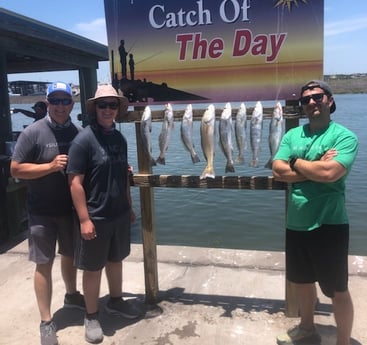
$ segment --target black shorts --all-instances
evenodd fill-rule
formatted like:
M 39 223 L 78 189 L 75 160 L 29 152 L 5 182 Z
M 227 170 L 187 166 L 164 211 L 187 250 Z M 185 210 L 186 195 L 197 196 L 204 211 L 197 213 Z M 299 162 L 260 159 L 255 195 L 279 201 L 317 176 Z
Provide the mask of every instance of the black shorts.
M 121 261 L 130 254 L 130 231 L 131 227 L 130 216 L 130 212 L 128 212 L 123 215 L 113 220 L 93 220 L 97 237 L 92 240 L 84 240 L 78 231 L 76 242 L 75 265 L 80 269 L 90 271 L 96 271 L 100 270 L 105 266 L 107 262 L 117 262 Z
M 313 283 L 317 281 L 323 293 L 330 298 L 334 297 L 334 292 L 345 292 L 348 288 L 348 259 L 349 237 L 349 224 L 341 224 L 337 225 L 324 225 L 311 231 L 296 231 L 287 229 L 286 234 L 286 275 L 288 280 L 295 283 Z

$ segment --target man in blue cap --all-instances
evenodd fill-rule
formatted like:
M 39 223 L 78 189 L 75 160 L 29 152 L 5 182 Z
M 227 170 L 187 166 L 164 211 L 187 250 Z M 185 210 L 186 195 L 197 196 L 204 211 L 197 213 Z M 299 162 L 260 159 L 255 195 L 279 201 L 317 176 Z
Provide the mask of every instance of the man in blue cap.
M 54 82 L 48 86 L 47 93 L 48 115 L 42 119 L 33 123 L 22 131 L 18 139 L 11 161 L 11 173 L 13 177 L 21 179 L 27 183 L 28 195 L 27 203 L 29 234 L 29 260 L 35 262 L 36 266 L 34 277 L 35 292 L 41 319 L 40 329 L 41 345 L 57 345 L 56 326 L 52 320 L 51 310 L 52 282 L 52 268 L 55 256 L 56 243 L 58 243 L 59 253 L 61 257 L 61 269 L 66 291 L 64 303 L 65 307 L 85 308 L 83 296 L 76 290 L 76 269 L 73 265 L 74 250 L 73 245 L 73 233 L 72 204 L 67 178 L 65 171 L 68 160 L 68 151 L 72 140 L 81 129 L 71 122 L 70 114 L 73 108 L 72 90 L 69 85 L 63 82 Z

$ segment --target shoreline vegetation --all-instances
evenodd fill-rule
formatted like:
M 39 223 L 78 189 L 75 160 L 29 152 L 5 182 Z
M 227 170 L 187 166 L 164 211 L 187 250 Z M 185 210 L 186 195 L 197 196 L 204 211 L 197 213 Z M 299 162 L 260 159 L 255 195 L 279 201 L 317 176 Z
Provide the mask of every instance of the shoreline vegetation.
M 346 94 L 367 93 L 367 74 L 358 74 L 346 75 L 325 75 L 324 79 L 330 86 L 334 94 Z M 31 104 L 44 99 L 43 95 L 33 96 L 9 96 L 10 104 Z M 74 97 L 75 102 L 80 102 L 80 95 Z

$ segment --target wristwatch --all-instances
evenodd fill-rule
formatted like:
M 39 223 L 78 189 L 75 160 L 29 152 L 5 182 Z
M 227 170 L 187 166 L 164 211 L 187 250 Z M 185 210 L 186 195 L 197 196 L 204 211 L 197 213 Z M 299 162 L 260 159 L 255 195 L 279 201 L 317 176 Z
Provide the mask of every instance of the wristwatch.
M 294 166 L 298 158 L 296 157 L 291 157 L 288 161 L 290 167 L 292 171 L 296 171 L 296 168 L 295 170 Z

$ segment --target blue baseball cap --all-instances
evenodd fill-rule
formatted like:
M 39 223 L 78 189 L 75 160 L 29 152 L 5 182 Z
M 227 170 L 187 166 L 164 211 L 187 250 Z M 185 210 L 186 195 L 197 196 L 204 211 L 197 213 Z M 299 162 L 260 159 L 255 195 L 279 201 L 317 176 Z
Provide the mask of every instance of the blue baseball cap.
M 59 82 L 54 82 L 49 85 L 47 89 L 47 93 L 46 94 L 48 98 L 52 93 L 57 92 L 63 92 L 72 97 L 72 90 L 69 84 L 62 82 L 61 82 L 57 81 Z

